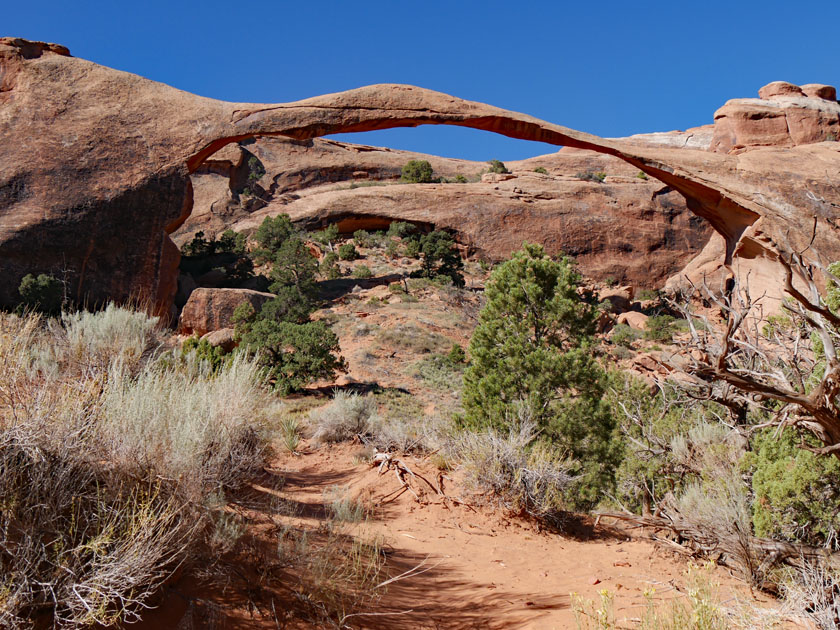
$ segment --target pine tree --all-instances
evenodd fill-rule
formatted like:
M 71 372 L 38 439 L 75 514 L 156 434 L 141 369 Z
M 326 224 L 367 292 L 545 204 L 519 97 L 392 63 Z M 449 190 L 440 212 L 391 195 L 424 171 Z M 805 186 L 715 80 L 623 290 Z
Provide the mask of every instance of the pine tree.
M 580 299 L 576 291 L 580 278 L 569 259 L 551 260 L 539 245 L 526 244 L 511 259 L 497 268 L 490 277 L 485 292 L 487 300 L 470 343 L 470 364 L 464 375 L 464 425 L 469 428 L 506 431 L 523 406 L 542 433 L 543 438 L 576 459 L 580 466 L 576 501 L 580 506 L 595 501 L 603 487 L 611 481 L 617 456 L 616 449 L 611 443 L 614 421 L 603 401 L 605 374 L 592 352 L 595 310 Z

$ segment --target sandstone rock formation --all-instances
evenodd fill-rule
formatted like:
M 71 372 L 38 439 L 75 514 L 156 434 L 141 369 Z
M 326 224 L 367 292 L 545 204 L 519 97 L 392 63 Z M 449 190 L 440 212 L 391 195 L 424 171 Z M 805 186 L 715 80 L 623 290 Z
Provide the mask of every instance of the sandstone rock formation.
M 233 327 L 233 315 L 236 308 L 244 303 L 248 303 L 258 312 L 264 303 L 275 297 L 274 294 L 245 289 L 219 288 L 197 288 L 190 295 L 180 314 L 179 323 L 179 332 L 186 334 L 205 335 L 210 332 Z
M 801 87 L 782 81 L 777 81 L 759 89 L 759 99 L 735 99 L 729 101 L 715 113 L 714 134 L 709 148 L 713 151 L 726 153 L 764 146 L 788 147 L 840 138 L 840 105 L 837 101 L 835 88 L 825 85 L 811 84 Z
M 709 241 L 710 226 L 687 210 L 683 197 L 654 179 L 639 179 L 639 170 L 614 157 L 569 148 L 537 158 L 507 163 L 511 175 L 483 174 L 488 164 L 318 139 L 303 142 L 281 138 L 261 138 L 233 153 L 226 147 L 230 160 L 220 169 L 215 154 L 211 168 L 201 167 L 192 179 L 195 192 L 194 212 L 172 237 L 181 246 L 199 229 L 212 236 L 230 227 L 241 232 L 254 229 L 265 217 L 284 213 L 313 229 L 335 222 L 344 233 L 360 229 L 382 229 L 395 219 L 453 231 L 466 252 L 492 261 L 504 260 L 525 241 L 540 243 L 553 255 L 562 251 L 575 256 L 584 275 L 597 280 L 611 279 L 647 287 L 658 287 L 671 275 L 679 271 Z M 436 175 L 452 182 L 459 174 L 471 183 L 423 184 L 400 184 L 401 166 L 416 158 L 431 161 Z M 580 180 L 577 173 L 608 172 L 605 183 Z M 266 173 L 256 182 L 248 183 L 249 161 Z M 547 170 L 547 174 L 533 172 L 538 167 Z
M 834 184 L 840 174 L 840 143 L 828 141 L 802 145 L 810 136 L 791 138 L 793 146 L 758 148 L 737 154 L 658 146 L 650 143 L 602 139 L 524 115 L 410 86 L 381 84 L 285 104 L 264 105 L 227 103 L 195 96 L 161 84 L 71 57 L 64 47 L 0 37 L 0 185 L 0 305 L 14 305 L 20 280 L 25 273 L 44 272 L 63 275 L 77 300 L 90 302 L 146 296 L 168 311 L 176 290 L 178 253 L 169 236 L 188 218 L 193 202 L 189 175 L 226 144 L 266 134 L 305 140 L 329 134 L 425 124 L 453 124 L 551 144 L 595 151 L 619 158 L 683 194 L 691 211 L 708 221 L 723 238 L 723 260 L 728 265 L 737 250 L 747 257 L 768 251 L 768 239 L 808 241 L 814 215 L 820 225 L 816 245 L 829 256 L 840 258 L 840 237 L 833 226 L 840 207 L 840 193 Z

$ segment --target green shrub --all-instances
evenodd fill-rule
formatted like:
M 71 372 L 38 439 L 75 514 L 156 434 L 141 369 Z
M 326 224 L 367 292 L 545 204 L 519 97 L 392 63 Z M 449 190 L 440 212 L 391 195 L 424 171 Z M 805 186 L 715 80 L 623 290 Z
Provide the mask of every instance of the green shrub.
M 330 251 L 325 254 L 319 266 L 319 274 L 329 280 L 333 280 L 341 277 L 341 272 L 338 265 L 339 255 Z
M 405 256 L 416 259 L 419 258 L 421 249 L 420 248 L 420 239 L 415 237 L 404 239 L 404 252 Z
M 220 346 L 213 346 L 205 339 L 201 339 L 195 335 L 186 340 L 182 346 L 181 353 L 184 358 L 193 355 L 198 362 L 205 363 L 210 367 L 211 371 L 216 372 L 226 365 L 234 356 L 228 353 Z
M 352 274 L 354 278 L 359 279 L 366 279 L 371 278 L 373 274 L 369 267 L 365 265 L 359 265 L 354 269 Z
M 58 313 L 62 308 L 64 294 L 62 282 L 49 274 L 40 274 L 36 276 L 27 273 L 22 279 L 19 286 L 19 292 L 24 306 L 40 312 L 52 314 Z
M 433 182 L 433 170 L 431 164 L 425 160 L 411 160 L 402 168 L 401 179 L 406 182 L 413 183 L 429 183 Z
M 647 174 L 642 171 L 639 171 L 636 175 L 635 177 L 640 179 L 643 180 L 647 180 L 649 179 Z
M 338 255 L 341 260 L 348 261 L 352 261 L 358 259 L 358 253 L 356 249 L 354 243 L 343 243 L 338 249 Z
M 840 548 L 840 461 L 833 457 L 819 456 L 799 447 L 802 440 L 814 446 L 813 440 L 797 434 L 795 430 L 787 428 L 777 437 L 775 429 L 766 429 L 759 432 L 752 442 L 753 449 L 745 460 L 745 465 L 752 474 L 752 488 L 755 498 L 752 508 L 756 535 L 798 542 L 813 546 L 830 546 L 836 549 Z
M 327 247 L 330 247 L 333 242 L 338 238 L 339 233 L 338 224 L 330 224 L 323 230 L 312 233 L 312 239 L 318 243 Z
M 506 167 L 504 163 L 497 159 L 493 159 L 488 162 L 489 166 L 488 173 L 505 174 L 511 173 Z
M 386 235 L 390 237 L 404 238 L 416 231 L 416 226 L 412 223 L 400 221 L 395 221 L 390 224 Z
M 642 332 L 636 330 L 625 324 L 619 324 L 615 326 L 610 337 L 611 342 L 617 345 L 629 348 L 632 344 L 632 342 L 638 339 L 642 336 Z
M 412 277 L 416 277 L 433 279 L 443 277 L 449 278 L 457 286 L 464 286 L 463 263 L 453 238 L 449 233 L 440 230 L 436 230 L 420 237 L 417 241 L 419 251 L 422 257 L 420 270 L 412 273 Z
M 265 175 L 266 171 L 260 160 L 255 156 L 251 156 L 248 161 L 248 174 L 247 179 L 250 186 L 255 186 L 260 179 Z
M 463 175 L 461 174 L 457 174 L 454 179 L 454 183 L 458 183 L 462 184 L 468 182 L 467 178 Z
M 636 294 L 636 299 L 640 301 L 656 300 L 660 298 L 660 294 L 659 291 L 652 289 L 640 289 Z
M 270 319 L 257 319 L 251 323 L 240 324 L 237 328 L 241 337 L 241 345 L 256 353 L 265 369 L 267 376 L 283 395 L 300 389 L 305 385 L 319 379 L 334 379 L 337 373 L 346 371 L 346 362 L 339 354 L 340 350 L 338 338 L 328 326 L 319 320 L 300 324 Z
M 466 354 L 464 350 L 458 343 L 452 345 L 452 347 L 448 355 L 448 360 L 453 364 L 461 364 L 466 362 Z
M 374 240 L 371 234 L 364 230 L 356 230 L 353 234 L 353 238 L 356 245 L 360 247 L 369 248 L 374 245 Z
M 548 170 L 543 167 L 538 167 L 534 169 L 535 174 L 536 173 L 543 174 L 548 174 Z
M 597 500 L 600 492 L 610 485 L 618 453 L 610 441 L 615 421 L 603 401 L 604 375 L 592 352 L 595 311 L 578 297 L 576 290 L 580 279 L 568 258 L 553 262 L 539 245 L 527 244 L 509 260 L 495 269 L 486 286 L 486 301 L 470 343 L 470 365 L 465 373 L 464 403 L 465 413 L 462 423 L 472 429 L 490 428 L 505 433 L 523 408 L 545 438 L 578 461 L 577 505 L 584 506 Z
M 671 343 L 673 339 L 673 335 L 675 331 L 675 318 L 669 315 L 650 316 L 646 323 L 646 329 L 644 332 L 644 338 L 647 340 L 665 343 Z

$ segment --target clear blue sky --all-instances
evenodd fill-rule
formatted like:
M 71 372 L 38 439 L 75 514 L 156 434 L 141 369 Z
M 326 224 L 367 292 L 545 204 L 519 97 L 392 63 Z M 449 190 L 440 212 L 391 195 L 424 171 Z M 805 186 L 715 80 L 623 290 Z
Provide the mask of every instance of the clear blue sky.
M 711 122 L 714 111 L 729 98 L 755 96 L 759 87 L 773 80 L 840 84 L 839 2 L 831 1 L 695 2 L 531 1 L 327 1 L 126 1 L 8 0 L 0 13 L 0 34 L 65 44 L 72 54 L 206 96 L 232 101 L 283 102 L 375 83 L 410 83 L 529 114 L 604 137 L 685 128 Z M 513 140 L 474 130 L 430 126 L 353 135 L 354 141 L 477 160 L 522 158 L 552 151 L 553 147 Z

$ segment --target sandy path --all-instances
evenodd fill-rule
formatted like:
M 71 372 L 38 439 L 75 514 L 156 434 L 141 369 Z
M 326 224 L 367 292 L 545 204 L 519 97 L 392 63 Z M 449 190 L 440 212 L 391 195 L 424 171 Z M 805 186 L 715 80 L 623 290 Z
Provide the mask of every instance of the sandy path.
M 369 534 L 382 534 L 387 545 L 392 576 L 423 562 L 424 573 L 392 584 L 376 612 L 401 613 L 392 616 L 356 618 L 356 627 L 437 629 L 500 628 L 554 629 L 575 628 L 570 592 L 597 599 L 602 588 L 614 593 L 616 619 L 638 619 L 645 605 L 643 592 L 654 587 L 657 602 L 684 595 L 686 561 L 656 548 L 648 541 L 628 538 L 627 531 L 580 526 L 577 538 L 549 533 L 516 518 L 507 518 L 497 509 L 465 507 L 443 502 L 430 491 L 418 502 L 408 493 L 375 509 L 373 520 L 364 526 Z M 288 471 L 283 493 L 297 502 L 311 505 L 322 503 L 324 491 L 333 485 L 347 486 L 349 494 L 373 505 L 400 485 L 392 473 L 381 476 L 367 465 L 352 463 L 359 447 L 341 446 L 325 448 L 299 457 L 286 457 L 278 464 Z M 722 600 L 750 600 L 749 589 L 719 568 L 715 572 Z M 434 480 L 435 472 L 426 462 L 405 458 L 412 469 Z M 447 487 L 447 494 L 458 495 L 457 479 Z

